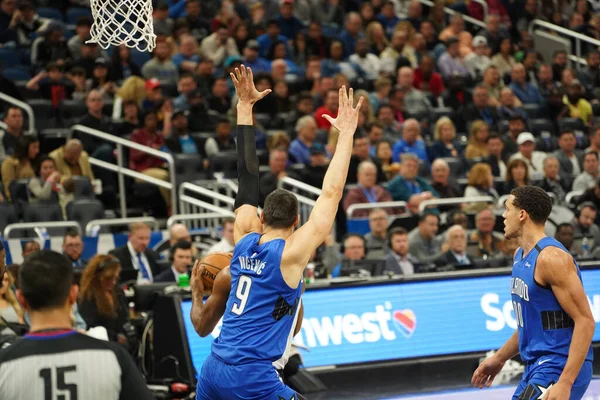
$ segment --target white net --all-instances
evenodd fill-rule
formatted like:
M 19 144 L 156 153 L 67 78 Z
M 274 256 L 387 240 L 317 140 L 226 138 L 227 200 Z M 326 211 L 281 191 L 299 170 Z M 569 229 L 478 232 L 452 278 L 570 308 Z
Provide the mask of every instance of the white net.
M 152 12 L 153 14 L 152 0 L 91 0 L 91 9 L 94 22 L 90 32 L 91 38 L 88 42 L 98 43 L 102 48 L 107 49 L 110 45 L 119 46 L 123 44 L 129 47 L 137 49 L 142 52 L 154 50 L 156 42 L 156 35 L 154 34 Z

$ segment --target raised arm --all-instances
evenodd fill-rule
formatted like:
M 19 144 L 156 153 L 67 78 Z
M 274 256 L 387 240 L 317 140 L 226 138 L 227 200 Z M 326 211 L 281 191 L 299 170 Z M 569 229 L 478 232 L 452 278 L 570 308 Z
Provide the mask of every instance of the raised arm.
M 283 256 L 283 265 L 297 265 L 302 271 L 314 250 L 323 242 L 331 232 L 340 201 L 342 198 L 351 156 L 353 143 L 353 137 L 357 126 L 359 111 L 364 98 L 360 98 L 356 107 L 353 106 L 353 88 L 347 93 L 344 85 L 339 91 L 339 106 L 337 118 L 334 119 L 327 115 L 323 115 L 332 125 L 340 131 L 335 152 L 325 175 L 322 186 L 322 192 L 315 204 L 307 222 L 292 235 L 287 244 Z
M 234 204 L 236 216 L 234 227 L 234 242 L 236 243 L 249 232 L 261 232 L 261 224 L 257 214 L 257 210 L 259 198 L 259 164 L 256 149 L 256 139 L 253 124 L 253 115 L 252 111 L 254 103 L 258 101 L 270 93 L 270 88 L 260 93 L 254 86 L 252 70 L 243 66 L 235 69 L 235 73 L 230 74 L 235 87 L 238 100 L 237 109 L 237 147 L 238 161 L 237 166 L 239 187 Z

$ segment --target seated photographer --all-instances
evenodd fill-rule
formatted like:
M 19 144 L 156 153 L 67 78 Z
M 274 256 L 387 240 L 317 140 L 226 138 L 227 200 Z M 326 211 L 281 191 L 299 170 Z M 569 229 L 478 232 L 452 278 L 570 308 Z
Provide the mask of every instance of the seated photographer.
M 457 265 L 472 265 L 473 262 L 466 253 L 467 243 L 467 237 L 465 229 L 459 225 L 454 225 L 448 229 L 447 236 L 447 242 L 443 245 L 443 249 L 448 248 L 448 250 L 443 253 L 435 260 L 436 270 L 439 271 L 453 271 Z
M 192 243 L 183 240 L 175 243 L 170 250 L 170 256 L 169 258 L 172 264 L 170 269 L 165 270 L 155 277 L 154 282 L 173 282 L 175 283 L 179 281 L 179 275 L 188 274 L 188 269 L 192 264 L 193 255 L 192 250 Z
M 128 309 L 124 293 L 117 285 L 121 268 L 119 261 L 114 256 L 96 255 L 90 260 L 81 277 L 79 299 L 79 311 L 89 329 L 100 325 L 107 330 L 109 340 L 118 342 L 124 345 L 128 344 L 124 325 L 129 322 Z

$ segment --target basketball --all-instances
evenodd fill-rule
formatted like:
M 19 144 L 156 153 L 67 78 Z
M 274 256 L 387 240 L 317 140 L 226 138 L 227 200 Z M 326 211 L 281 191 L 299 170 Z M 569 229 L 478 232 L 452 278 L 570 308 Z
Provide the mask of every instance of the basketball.
M 232 256 L 232 254 L 228 253 L 221 253 L 213 253 L 208 255 L 201 259 L 199 263 L 200 267 L 204 267 L 204 270 L 201 276 L 203 283 L 205 291 L 212 291 L 214 281 L 219 272 L 230 264 Z

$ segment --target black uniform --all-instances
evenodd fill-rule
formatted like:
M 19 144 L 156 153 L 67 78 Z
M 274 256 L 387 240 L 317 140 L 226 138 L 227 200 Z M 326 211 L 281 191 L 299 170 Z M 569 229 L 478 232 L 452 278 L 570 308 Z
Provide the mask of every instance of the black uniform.
M 34 400 L 41 399 L 88 400 L 149 400 L 153 398 L 129 354 L 117 344 L 98 340 L 72 330 L 49 330 L 40 332 L 31 333 L 13 345 L 0 351 L 0 399 L 5 400 Z

